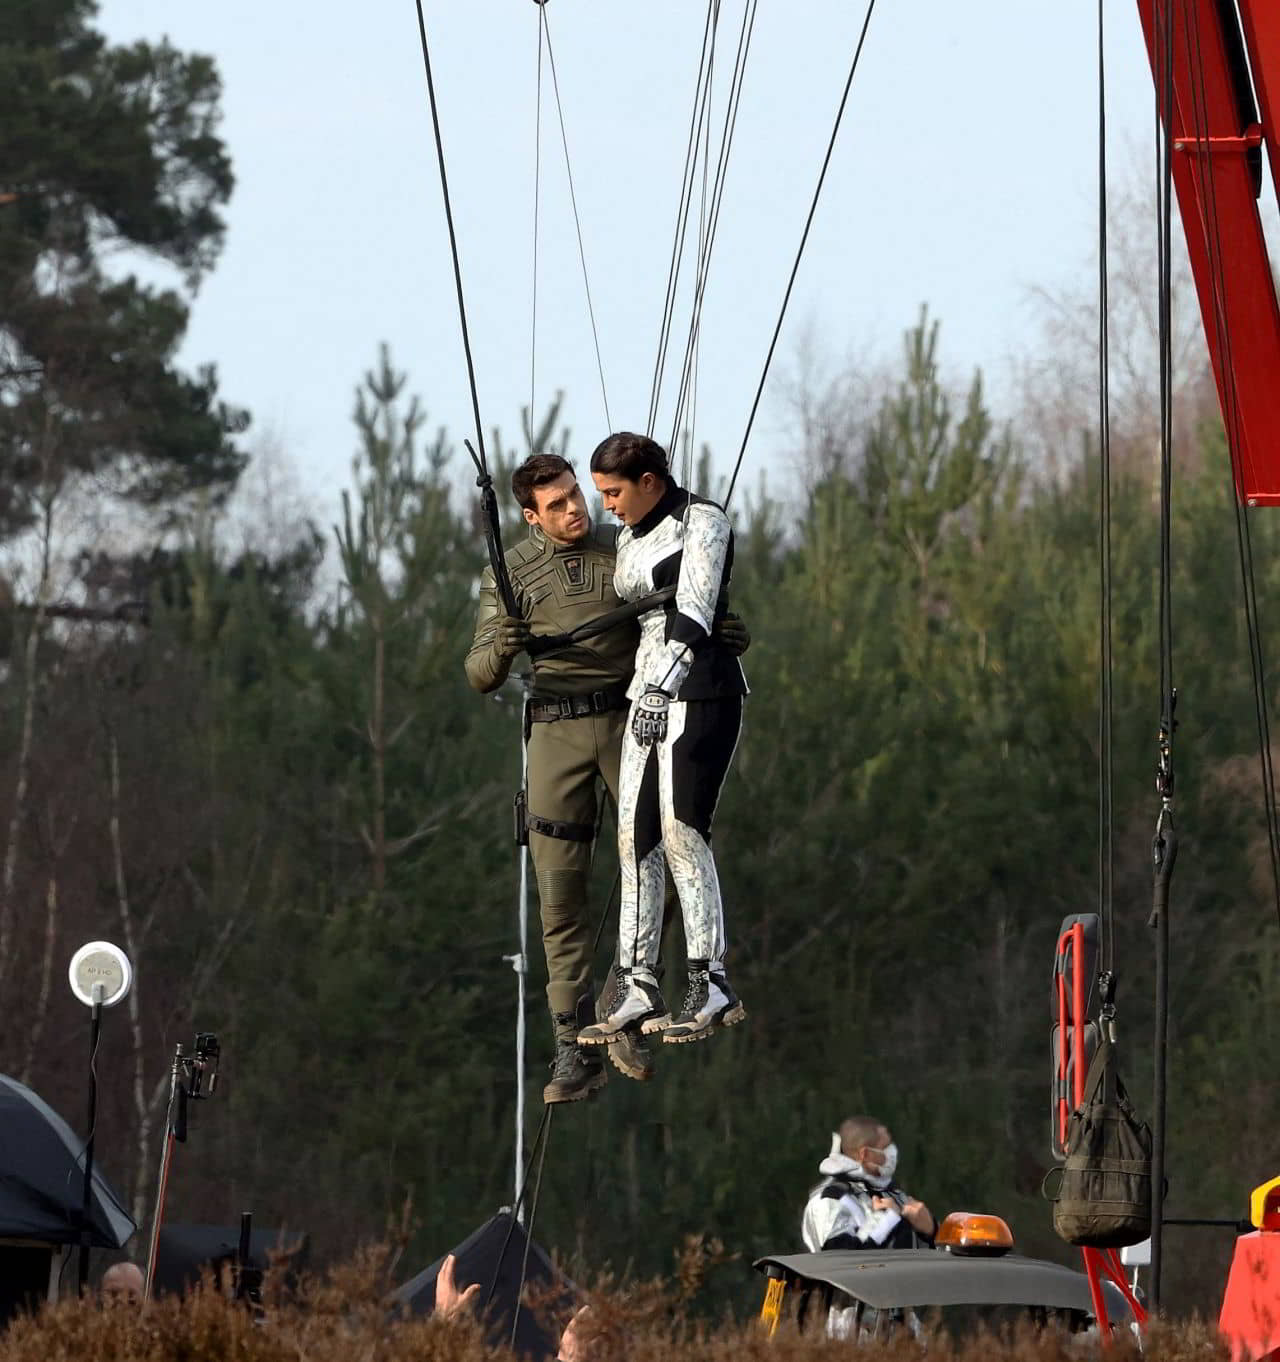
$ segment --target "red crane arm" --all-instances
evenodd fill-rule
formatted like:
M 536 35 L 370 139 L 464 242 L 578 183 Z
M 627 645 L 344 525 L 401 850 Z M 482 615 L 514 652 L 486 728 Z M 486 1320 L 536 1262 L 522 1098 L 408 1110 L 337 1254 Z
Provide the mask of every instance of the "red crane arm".
M 1273 0 L 1178 0 L 1172 10 L 1173 106 L 1161 113 L 1173 141 L 1173 178 L 1231 452 L 1237 496 L 1247 505 L 1280 505 L 1280 308 L 1259 212 L 1262 146 L 1266 146 L 1275 182 L 1280 156 L 1280 6 Z M 1137 0 L 1160 100 L 1164 99 L 1162 65 L 1155 47 L 1170 0 Z

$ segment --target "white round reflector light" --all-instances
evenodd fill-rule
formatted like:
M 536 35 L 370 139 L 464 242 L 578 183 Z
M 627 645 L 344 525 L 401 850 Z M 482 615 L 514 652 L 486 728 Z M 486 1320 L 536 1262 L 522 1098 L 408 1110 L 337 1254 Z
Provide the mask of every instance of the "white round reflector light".
M 68 972 L 70 986 L 76 998 L 89 1007 L 94 1003 L 94 985 L 101 985 L 100 1002 L 105 1006 L 113 1006 L 127 997 L 132 981 L 132 969 L 128 958 L 120 948 L 108 941 L 94 941 L 84 945 L 76 951 L 71 960 Z

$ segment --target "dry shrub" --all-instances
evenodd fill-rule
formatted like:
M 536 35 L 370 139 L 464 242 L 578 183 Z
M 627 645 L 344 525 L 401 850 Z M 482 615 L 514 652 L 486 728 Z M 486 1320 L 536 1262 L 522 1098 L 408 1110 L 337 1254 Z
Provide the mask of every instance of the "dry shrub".
M 293 1297 L 269 1299 L 260 1313 L 221 1296 L 210 1281 L 186 1298 L 164 1297 L 139 1308 L 72 1299 L 15 1321 L 0 1339 L 0 1362 L 81 1362 L 89 1356 L 120 1362 L 510 1362 L 511 1353 L 485 1343 L 479 1321 L 403 1318 L 388 1312 L 386 1287 L 398 1255 L 385 1248 L 368 1250 L 321 1278 L 309 1279 Z M 588 1307 L 575 1321 L 580 1362 L 838 1362 L 1073 1362 L 1103 1355 L 1095 1340 L 1024 1329 L 959 1338 L 937 1333 L 924 1345 L 904 1335 L 855 1348 L 812 1328 L 803 1334 L 787 1321 L 771 1339 L 757 1322 L 692 1318 L 685 1305 L 706 1269 L 724 1258 L 718 1244 L 691 1242 L 680 1257 L 680 1273 L 670 1281 L 620 1283 L 605 1278 L 583 1294 Z M 1212 1326 L 1194 1324 L 1153 1328 L 1141 1353 L 1132 1338 L 1122 1335 L 1104 1355 L 1111 1362 L 1226 1362 L 1228 1351 Z M 562 1296 L 542 1299 L 557 1334 L 567 1321 Z

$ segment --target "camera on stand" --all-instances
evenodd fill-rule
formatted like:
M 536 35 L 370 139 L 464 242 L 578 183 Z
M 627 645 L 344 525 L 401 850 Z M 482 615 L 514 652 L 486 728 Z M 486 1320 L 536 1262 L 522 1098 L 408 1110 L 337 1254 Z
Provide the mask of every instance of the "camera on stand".
M 170 1091 L 166 1115 L 166 1128 L 162 1151 L 145 1280 L 145 1296 L 149 1299 L 153 1288 L 159 1235 L 163 1219 L 174 1146 L 187 1140 L 188 1103 L 211 1098 L 216 1090 L 221 1049 L 217 1034 L 210 1032 L 198 1032 L 189 1054 L 180 1043 L 176 1045 L 171 1067 Z

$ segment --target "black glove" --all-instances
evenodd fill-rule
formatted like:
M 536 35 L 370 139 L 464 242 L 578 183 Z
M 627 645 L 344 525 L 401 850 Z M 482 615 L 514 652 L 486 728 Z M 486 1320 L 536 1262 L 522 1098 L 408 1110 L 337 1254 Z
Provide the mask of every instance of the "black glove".
M 668 728 L 668 714 L 671 697 L 659 687 L 649 686 L 637 701 L 633 711 L 631 723 L 632 733 L 638 744 L 646 747 L 666 739 Z
M 502 616 L 497 621 L 493 645 L 499 657 L 505 660 L 513 658 L 528 647 L 533 635 L 531 626 L 526 620 L 509 616 Z
M 711 637 L 735 656 L 739 656 L 746 652 L 751 642 L 750 633 L 740 616 L 730 613 L 715 620 Z

